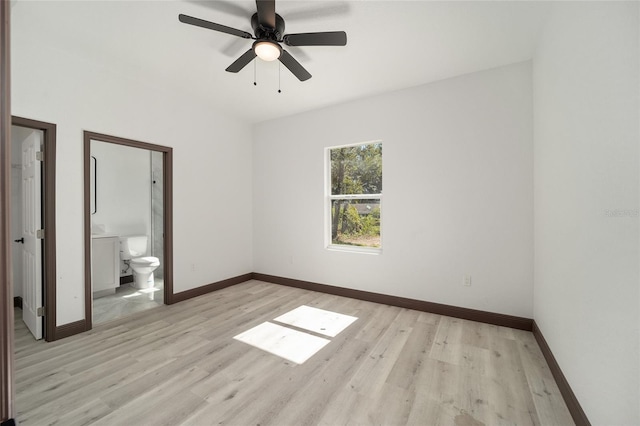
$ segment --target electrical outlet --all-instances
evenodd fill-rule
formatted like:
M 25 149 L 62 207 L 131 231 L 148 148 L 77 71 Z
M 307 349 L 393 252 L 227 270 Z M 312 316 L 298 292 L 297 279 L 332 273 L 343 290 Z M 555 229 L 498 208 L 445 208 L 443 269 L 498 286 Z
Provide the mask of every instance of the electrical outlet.
M 196 271 L 196 266 L 193 262 L 191 265 L 191 271 Z
M 465 274 L 463 278 L 463 285 L 466 286 L 470 287 L 471 285 L 471 280 L 472 282 L 471 275 L 469 274 Z

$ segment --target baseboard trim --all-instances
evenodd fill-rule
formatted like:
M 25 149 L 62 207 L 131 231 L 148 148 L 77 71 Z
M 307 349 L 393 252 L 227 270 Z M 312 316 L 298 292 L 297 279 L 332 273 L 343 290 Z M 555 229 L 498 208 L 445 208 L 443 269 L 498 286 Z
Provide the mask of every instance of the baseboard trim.
M 413 299 L 317 283 L 253 272 L 245 274 L 174 294 L 169 304 L 180 302 L 254 279 L 260 281 L 361 300 L 421 311 L 533 332 L 535 338 L 542 352 L 572 417 L 577 426 L 592 426 L 587 417 L 555 358 L 541 331 L 533 319 L 465 308 Z M 56 340 L 71 336 L 86 331 L 86 323 L 83 319 L 75 322 L 56 327 L 55 336 L 50 340 Z M 21 307 L 22 298 L 16 297 L 14 301 L 14 306 Z
M 329 285 L 253 272 L 230 278 L 196 288 L 173 294 L 170 300 L 164 302 L 168 305 L 181 302 L 254 279 L 271 283 L 366 301 L 394 306 L 485 323 L 529 331 L 533 331 L 533 319 L 471 309 L 425 301 Z M 86 324 L 84 320 L 56 327 L 55 336 L 51 340 L 56 340 L 87 331 Z
M 540 348 L 565 402 L 572 417 L 577 426 L 591 426 L 591 425 L 577 398 L 571 388 L 542 333 L 534 320 L 532 332 Z
M 413 299 L 333 286 L 294 279 L 275 276 L 259 273 L 252 273 L 252 279 L 298 288 L 378 303 L 437 314 L 523 330 L 532 331 L 533 325 L 533 319 L 459 307 Z
M 23 305 L 23 301 L 22 297 L 18 296 L 16 297 L 14 297 L 14 305 L 13 303 L 14 308 L 18 308 L 22 309 Z
M 228 287 L 248 281 L 253 278 L 253 273 L 248 273 L 206 285 L 192 289 L 173 294 L 172 298 L 169 304 L 173 304 L 196 297 Z
M 85 319 L 55 327 L 55 335 L 50 338 L 51 339 L 47 338 L 48 341 L 52 341 L 62 339 L 77 334 L 87 331 L 87 325 Z

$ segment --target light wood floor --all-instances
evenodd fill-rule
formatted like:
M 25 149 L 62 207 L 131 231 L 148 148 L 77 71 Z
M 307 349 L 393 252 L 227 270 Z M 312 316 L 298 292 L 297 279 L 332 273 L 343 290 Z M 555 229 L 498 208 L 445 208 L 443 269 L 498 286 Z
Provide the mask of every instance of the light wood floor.
M 259 282 L 251 281 L 171 306 L 165 306 L 96 327 L 90 332 L 52 343 L 35 342 L 18 320 L 16 339 L 17 418 L 21 425 L 199 425 L 222 424 L 255 425 L 292 425 L 395 424 L 476 426 L 481 425 L 569 425 L 573 423 L 532 333 Z M 359 318 L 304 364 L 297 365 L 232 339 L 235 335 L 305 304 Z

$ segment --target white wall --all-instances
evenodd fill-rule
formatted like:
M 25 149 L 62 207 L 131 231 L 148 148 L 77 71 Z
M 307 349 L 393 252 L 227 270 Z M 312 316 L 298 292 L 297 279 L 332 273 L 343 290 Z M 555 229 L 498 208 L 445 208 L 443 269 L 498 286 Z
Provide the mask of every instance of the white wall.
M 251 131 L 247 123 L 225 115 L 205 104 L 165 90 L 164 86 L 150 86 L 143 74 L 135 73 L 124 75 L 112 73 L 108 68 L 94 66 L 91 58 L 97 54 L 90 45 L 86 56 L 67 51 L 64 46 L 50 44 L 50 37 L 37 31 L 44 26 L 38 19 L 54 19 L 56 13 L 73 13 L 74 3 L 17 2 L 12 8 L 12 114 L 57 124 L 57 174 L 56 178 L 57 216 L 57 326 L 84 318 L 83 225 L 83 129 L 171 147 L 174 151 L 174 291 L 179 292 L 252 271 L 251 204 Z M 30 12 L 33 8 L 51 8 L 48 14 Z
M 531 65 L 527 62 L 464 76 L 256 125 L 254 129 L 253 175 L 254 237 L 254 271 L 356 289 L 527 317 L 532 317 L 533 179 Z M 383 140 L 383 253 L 374 255 L 328 251 L 324 246 L 324 147 L 368 141 Z M 472 274 L 472 287 L 463 287 L 463 274 Z
M 592 424 L 640 424 L 639 340 L 638 197 L 639 86 L 638 3 L 579 2 L 556 4 L 542 35 L 533 61 L 535 160 L 535 262 L 534 317 L 578 399 Z
M 151 201 L 150 197 L 151 189 L 151 156 L 148 150 L 92 140 L 91 145 L 91 155 L 96 158 L 96 202 L 97 206 L 96 213 L 92 215 L 92 224 L 97 225 L 104 225 L 107 233 L 122 235 L 131 235 L 136 234 L 147 235 L 150 239 Z

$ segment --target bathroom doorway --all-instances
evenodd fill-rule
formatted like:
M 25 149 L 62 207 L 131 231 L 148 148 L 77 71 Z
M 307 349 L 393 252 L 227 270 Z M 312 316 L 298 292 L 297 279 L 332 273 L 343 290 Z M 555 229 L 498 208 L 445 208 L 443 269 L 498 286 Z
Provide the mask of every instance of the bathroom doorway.
M 170 303 L 173 295 L 172 266 L 172 148 L 101 134 L 84 131 L 85 284 L 85 319 L 88 331 L 94 325 L 124 317 L 133 313 Z

